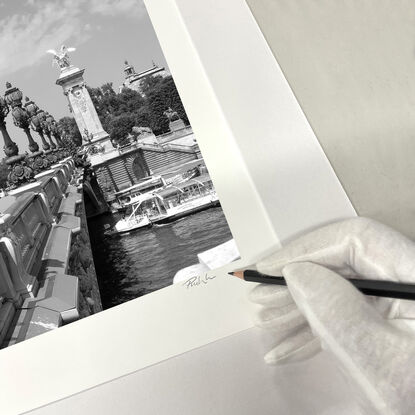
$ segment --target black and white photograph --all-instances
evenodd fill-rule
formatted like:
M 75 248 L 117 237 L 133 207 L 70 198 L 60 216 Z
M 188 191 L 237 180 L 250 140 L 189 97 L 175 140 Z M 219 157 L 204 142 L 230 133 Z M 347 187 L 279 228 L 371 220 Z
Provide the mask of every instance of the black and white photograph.
M 415 229 L 414 212 L 415 10 L 409 1 L 201 0 L 0 0 L 0 227 L 0 415 L 115 415 L 274 415 L 410 415 L 414 414 L 415 372 Z
M 173 284 L 201 284 L 206 272 L 239 259 L 239 254 L 193 130 L 144 5 L 141 1 L 69 1 L 57 2 L 32 0 L 0 3 L 0 83 L 3 87 L 0 103 L 0 127 L 4 144 L 4 154 L 0 165 L 1 211 L 0 344 L 4 348 Z

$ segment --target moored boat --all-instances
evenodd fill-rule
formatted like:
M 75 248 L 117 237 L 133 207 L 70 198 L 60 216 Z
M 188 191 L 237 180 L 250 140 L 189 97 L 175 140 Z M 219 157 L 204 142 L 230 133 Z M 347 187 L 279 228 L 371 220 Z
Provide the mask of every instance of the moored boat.
M 219 205 L 219 201 L 210 178 L 207 174 L 190 179 L 183 183 L 176 185 L 171 185 L 155 191 L 140 195 L 136 198 L 131 206 L 133 211 L 128 217 L 121 220 L 115 225 L 116 232 L 124 232 L 135 229 L 141 228 L 150 224 L 167 223 L 211 207 Z
M 115 224 L 114 229 L 114 233 L 122 233 L 131 231 L 137 229 L 151 226 L 152 222 L 146 214 L 142 214 L 137 212 L 139 205 L 133 206 L 132 212 L 124 214 L 124 217 Z
M 128 232 L 137 229 L 151 226 L 152 224 L 148 217 L 144 216 L 136 216 L 133 218 L 124 218 L 118 221 L 115 226 L 115 231 L 118 233 Z

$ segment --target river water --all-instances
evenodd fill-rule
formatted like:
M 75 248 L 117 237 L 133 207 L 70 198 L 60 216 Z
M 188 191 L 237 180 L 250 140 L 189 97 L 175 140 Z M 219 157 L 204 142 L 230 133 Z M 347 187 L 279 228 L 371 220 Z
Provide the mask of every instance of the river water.
M 98 278 L 103 308 L 106 309 L 172 284 L 175 273 L 183 268 L 197 263 L 197 254 L 229 240 L 232 236 L 221 208 L 215 207 L 183 218 L 170 224 L 160 225 L 155 225 L 151 228 L 138 230 L 126 234 L 114 236 L 107 236 L 103 233 L 118 220 L 121 216 L 117 214 L 97 217 L 89 220 L 88 224 L 95 266 Z

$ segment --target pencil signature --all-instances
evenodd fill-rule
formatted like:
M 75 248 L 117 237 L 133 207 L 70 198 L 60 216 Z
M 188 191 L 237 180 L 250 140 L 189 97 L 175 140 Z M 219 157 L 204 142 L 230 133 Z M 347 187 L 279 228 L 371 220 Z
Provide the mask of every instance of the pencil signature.
M 215 276 L 210 276 L 207 274 L 205 274 L 201 276 L 195 276 L 185 281 L 183 285 L 187 287 L 185 288 L 190 288 L 201 285 L 202 284 L 206 284 L 211 280 L 217 277 Z

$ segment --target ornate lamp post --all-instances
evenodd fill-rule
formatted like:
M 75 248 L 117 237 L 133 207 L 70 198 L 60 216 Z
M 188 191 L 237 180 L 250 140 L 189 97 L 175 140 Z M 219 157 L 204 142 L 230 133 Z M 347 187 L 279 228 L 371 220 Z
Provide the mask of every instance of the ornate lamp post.
M 25 98 L 26 102 L 24 106 L 30 117 L 30 125 L 33 131 L 36 131 L 39 135 L 41 139 L 43 149 L 46 151 L 50 149 L 50 145 L 49 144 L 45 139 L 42 128 L 41 121 L 38 116 L 39 107 L 35 104 L 36 103 L 27 97 Z
M 2 134 L 4 142 L 4 152 L 6 156 L 6 163 L 9 167 L 8 182 L 9 186 L 13 188 L 17 187 L 19 184 L 33 180 L 33 170 L 25 163 L 25 155 L 18 155 L 18 146 L 10 137 L 6 128 L 5 119 L 9 112 L 9 109 L 6 100 L 0 97 L 0 130 Z
M 47 123 L 50 134 L 52 136 L 55 138 L 57 148 L 56 153 L 58 159 L 62 159 L 63 158 L 62 147 L 62 143 L 59 136 L 58 127 L 56 122 L 53 116 L 51 115 L 46 111 L 45 113 L 46 117 L 46 123 Z
M 30 116 L 26 110 L 22 105 L 22 101 L 23 95 L 21 91 L 17 87 L 13 87 L 8 81 L 6 85 L 7 90 L 6 90 L 4 98 L 7 104 L 11 107 L 14 124 L 18 127 L 23 129 L 28 139 L 29 143 L 29 150 L 34 153 L 39 151 L 39 146 L 34 140 L 30 132 Z
M 30 112 L 26 109 L 28 108 L 33 111 L 30 105 L 26 105 L 23 108 L 22 101 L 23 95 L 19 88 L 13 86 L 9 83 L 6 84 L 7 89 L 5 93 L 5 99 L 7 104 L 11 106 L 13 119 L 16 126 L 23 129 L 28 139 L 29 145 L 29 149 L 32 154 L 27 157 L 27 162 L 34 172 L 36 174 L 48 167 L 50 162 L 43 156 L 43 152 L 39 150 L 39 146 L 34 140 L 30 132 L 31 120 L 32 118 Z
M 55 164 L 58 160 L 58 158 L 56 152 L 56 144 L 52 141 L 49 126 L 46 120 L 46 112 L 41 109 L 40 108 L 37 112 L 37 117 L 40 122 L 43 133 L 45 134 L 49 141 L 49 143 L 51 150 L 46 151 L 46 155 L 48 159 L 51 164 Z
M 63 157 L 67 157 L 71 155 L 70 146 L 68 141 L 66 138 L 66 134 L 63 129 L 59 124 L 55 122 L 57 134 L 58 138 L 59 136 L 59 141 L 61 145 Z
M 24 108 L 29 116 L 29 123 L 32 130 L 37 132 L 41 138 L 43 148 L 47 150 L 49 149 L 49 145 L 44 138 L 42 129 L 40 123 L 39 119 L 37 117 L 37 112 L 38 108 L 36 104 L 27 97 L 25 98 L 26 102 Z M 37 151 L 28 157 L 31 166 L 35 173 L 36 174 L 50 167 L 50 162 L 42 151 Z
M 41 123 L 42 129 L 49 141 L 50 147 L 52 150 L 56 149 L 56 144 L 52 141 L 49 126 L 46 120 L 46 112 L 41 109 L 39 109 L 37 115 Z
M 6 128 L 6 124 L 5 119 L 9 112 L 8 106 L 4 99 L 0 96 L 0 130 L 2 134 L 4 142 L 4 152 L 7 157 L 12 157 L 18 155 L 18 147 L 16 143 L 12 141 Z
M 47 112 L 46 113 L 46 121 L 48 122 L 50 131 L 57 143 L 58 148 L 63 148 L 63 143 L 61 140 L 58 124 L 57 123 L 53 116 Z

